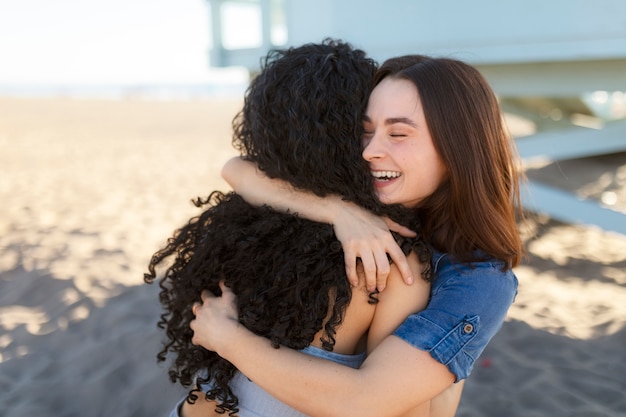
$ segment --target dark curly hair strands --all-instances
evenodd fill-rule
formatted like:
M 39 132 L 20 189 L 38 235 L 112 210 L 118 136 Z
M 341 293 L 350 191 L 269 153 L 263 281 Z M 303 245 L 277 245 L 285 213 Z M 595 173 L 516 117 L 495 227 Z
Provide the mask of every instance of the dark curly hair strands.
M 207 198 L 194 201 L 204 211 L 173 234 L 165 247 L 153 255 L 144 278 L 148 284 L 156 280 L 158 268 L 172 257 L 159 281 L 161 303 L 164 310 L 158 325 L 165 330 L 167 341 L 157 359 L 163 362 L 170 353 L 175 357 L 169 369 L 170 380 L 191 388 L 187 400 L 193 403 L 201 394 L 217 402 L 216 411 L 233 415 L 238 411 L 238 399 L 228 386 L 237 369 L 215 353 L 193 345 L 189 322 L 194 319 L 191 308 L 205 288 L 220 296 L 219 283 L 223 279 L 236 295 L 240 322 L 253 332 L 269 339 L 274 347 L 285 346 L 299 350 L 311 344 L 317 332 L 324 328 L 323 349 L 332 350 L 335 342 L 335 330 L 342 321 L 352 293 L 346 276 L 342 249 L 330 225 L 312 222 L 294 215 L 277 212 L 267 206 L 253 207 L 236 194 L 215 191 Z M 361 155 L 362 119 L 376 66 L 363 52 L 341 42 L 326 39 L 322 44 L 311 44 L 270 53 L 262 63 L 262 70 L 247 90 L 242 111 L 235 117 L 233 145 L 270 177 L 286 180 L 297 188 L 312 191 L 318 195 L 338 194 L 379 214 L 385 214 L 417 230 L 419 226 L 405 220 L 415 218 L 413 213 L 397 207 L 384 207 L 376 201 L 368 167 Z M 429 250 L 420 239 L 409 244 L 425 265 L 429 262 Z M 205 394 L 199 387 L 210 382 L 211 389 Z
M 219 295 L 218 282 L 223 279 L 238 297 L 239 320 L 249 329 L 269 339 L 275 347 L 283 345 L 300 350 L 311 343 L 316 332 L 321 329 L 328 312 L 328 305 L 333 304 L 332 318 L 326 324 L 326 336 L 323 341 L 324 347 L 331 350 L 334 343 L 334 329 L 341 320 L 344 308 L 349 303 L 351 294 L 349 284 L 340 282 L 338 278 L 343 271 L 343 253 L 340 245 L 334 238 L 332 227 L 276 212 L 268 207 L 252 207 L 236 194 L 215 192 L 207 200 L 195 202 L 200 206 L 208 208 L 182 228 L 169 240 L 166 248 L 153 256 L 150 269 L 151 277 L 155 276 L 154 266 L 173 254 L 176 258 L 160 280 L 162 305 L 166 311 L 159 324 L 165 329 L 169 341 L 160 355 L 163 360 L 168 350 L 176 355 L 170 370 L 170 378 L 186 386 L 193 384 L 193 378 L 200 371 L 206 369 L 208 377 L 199 379 L 200 384 L 212 380 L 213 388 L 208 397 L 222 402 L 219 406 L 232 410 L 236 408 L 236 398 L 227 386 L 236 369 L 214 353 L 192 345 L 189 323 L 193 318 L 190 307 L 205 288 Z M 329 298 L 330 288 L 335 289 L 333 303 Z M 323 246 L 333 241 L 329 247 Z M 327 258 L 321 259 L 319 253 Z
M 362 135 L 362 117 L 370 90 L 370 81 L 376 68 L 374 61 L 368 59 L 363 51 L 352 49 L 348 44 L 334 43 L 326 43 L 319 45 L 308 45 L 283 51 L 271 51 L 263 61 L 263 69 L 260 75 L 253 80 L 248 90 L 244 108 L 233 121 L 234 135 L 233 146 L 254 163 L 270 178 L 282 178 L 296 187 L 310 191 L 321 196 L 331 193 L 343 195 L 370 205 L 374 201 L 368 166 L 361 156 L 360 146 L 355 146 L 355 141 Z

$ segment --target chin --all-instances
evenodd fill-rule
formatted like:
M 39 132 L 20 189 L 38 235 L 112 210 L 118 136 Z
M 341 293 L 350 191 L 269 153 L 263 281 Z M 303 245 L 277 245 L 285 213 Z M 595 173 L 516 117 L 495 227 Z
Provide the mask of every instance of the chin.
M 393 204 L 393 201 L 387 197 L 383 195 L 379 195 L 378 198 L 381 203 L 384 204 L 388 205 Z

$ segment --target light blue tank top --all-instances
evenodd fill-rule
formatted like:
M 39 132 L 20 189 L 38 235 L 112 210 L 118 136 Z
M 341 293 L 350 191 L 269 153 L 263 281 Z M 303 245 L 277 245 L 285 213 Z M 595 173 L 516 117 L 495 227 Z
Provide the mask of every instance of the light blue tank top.
M 307 417 L 305 415 L 273 397 L 259 386 L 250 380 L 240 372 L 237 372 L 230 384 L 233 391 L 237 396 L 239 400 L 239 410 L 238 415 L 241 417 Z M 327 351 L 317 347 L 310 346 L 300 351 L 309 355 L 329 360 L 353 368 L 359 368 L 367 356 L 365 352 L 355 355 L 346 355 Z M 170 413 L 170 417 L 179 417 L 178 411 L 180 406 L 186 397 L 184 397 Z

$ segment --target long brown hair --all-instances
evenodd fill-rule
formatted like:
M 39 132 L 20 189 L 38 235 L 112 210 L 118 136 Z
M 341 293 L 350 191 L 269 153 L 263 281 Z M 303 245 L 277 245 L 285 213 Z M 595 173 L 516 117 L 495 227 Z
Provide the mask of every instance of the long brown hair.
M 437 250 L 454 255 L 462 262 L 469 262 L 481 259 L 486 255 L 505 261 L 509 268 L 519 264 L 524 251 L 517 223 L 522 217 L 519 188 L 520 176 L 518 159 L 513 140 L 504 125 L 500 108 L 495 95 L 485 79 L 474 67 L 457 60 L 416 55 L 408 55 L 387 60 L 378 70 L 374 79 L 374 86 L 387 77 L 409 80 L 417 87 L 430 133 L 437 151 L 447 168 L 447 177 L 433 194 L 421 202 L 417 209 L 422 222 L 424 236 Z

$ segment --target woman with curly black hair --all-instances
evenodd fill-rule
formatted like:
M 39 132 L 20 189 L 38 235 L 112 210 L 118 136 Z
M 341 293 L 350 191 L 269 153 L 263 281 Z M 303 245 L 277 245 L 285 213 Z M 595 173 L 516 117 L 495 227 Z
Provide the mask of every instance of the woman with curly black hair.
M 157 270 L 171 258 L 160 280 L 160 298 L 164 311 L 158 326 L 165 329 L 168 340 L 158 357 L 162 362 L 170 352 L 175 357 L 169 371 L 171 381 L 192 389 L 174 412 L 190 416 L 215 412 L 241 415 L 302 416 L 299 412 L 271 397 L 243 375 L 229 362 L 215 353 L 193 345 L 190 323 L 194 318 L 192 304 L 199 301 L 203 289 L 220 296 L 223 282 L 237 297 L 238 322 L 254 333 L 267 338 L 274 348 L 284 346 L 357 368 L 371 349 L 412 313 L 425 307 L 429 294 L 430 250 L 419 237 L 401 240 L 414 276 L 424 276 L 417 285 L 405 286 L 396 268 L 385 292 L 368 291 L 363 283 L 353 288 L 346 278 L 344 254 L 331 225 L 306 220 L 295 213 L 282 213 L 267 206 L 255 207 L 236 194 L 216 192 L 194 203 L 205 211 L 175 232 L 164 248 L 153 255 L 145 279 L 149 284 L 157 279 Z M 318 196 L 335 195 L 395 221 L 419 232 L 412 213 L 400 206 L 383 206 L 376 200 L 367 164 L 361 156 L 362 119 L 376 65 L 360 51 L 342 42 L 327 40 L 320 44 L 311 44 L 270 53 L 263 62 L 262 71 L 252 82 L 246 93 L 243 109 L 234 120 L 234 146 L 266 176 L 284 180 L 296 189 L 307 190 Z
M 420 232 L 433 248 L 433 276 L 430 300 L 426 308 L 410 316 L 372 350 L 359 368 L 355 369 L 307 356 L 293 349 L 271 349 L 264 340 L 237 323 L 236 295 L 226 287 L 219 298 L 205 291 L 201 303 L 195 304 L 196 318 L 190 325 L 194 333 L 193 342 L 221 355 L 273 395 L 305 413 L 316 417 L 345 416 L 424 416 L 424 404 L 436 405 L 437 396 L 444 392 L 457 393 L 487 345 L 501 327 L 517 292 L 518 281 L 513 270 L 525 253 L 517 222 L 524 219 L 520 201 L 520 183 L 523 178 L 514 142 L 506 128 L 496 96 L 486 80 L 474 66 L 458 60 L 420 55 L 408 55 L 388 59 L 377 71 L 363 120 L 362 153 L 370 168 L 370 178 L 382 203 L 410 206 L 422 225 Z M 381 232 L 387 239 L 379 240 L 379 220 L 375 215 L 373 227 L 361 208 L 350 202 L 319 197 L 299 190 L 284 191 L 289 185 L 277 179 L 263 178 L 253 163 L 235 157 L 223 170 L 224 176 L 238 193 L 259 203 L 265 195 L 287 196 L 279 207 L 295 209 L 304 217 L 333 223 L 346 252 L 348 275 L 357 256 L 366 264 L 366 257 L 389 268 L 384 248 L 396 244 L 386 229 Z M 384 273 L 378 275 L 375 268 L 371 277 L 382 276 L 376 286 L 384 286 Z M 388 281 L 380 295 L 381 301 L 391 287 Z

